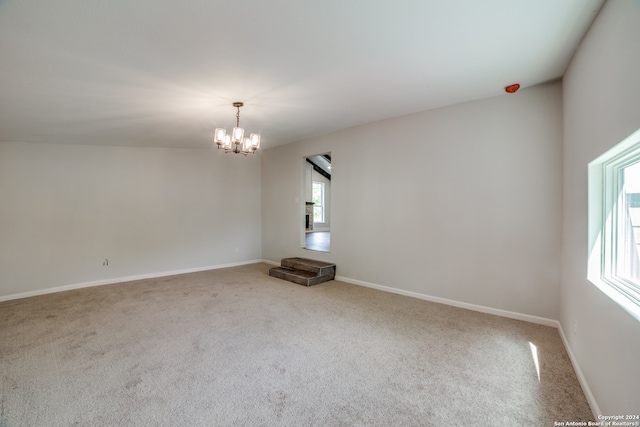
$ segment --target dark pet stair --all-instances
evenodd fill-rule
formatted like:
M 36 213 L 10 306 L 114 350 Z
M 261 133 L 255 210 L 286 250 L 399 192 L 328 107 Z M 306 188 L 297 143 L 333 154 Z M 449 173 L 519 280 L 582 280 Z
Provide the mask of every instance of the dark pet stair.
M 336 264 L 303 258 L 293 257 L 295 258 L 283 258 L 281 261 L 281 266 L 272 268 L 268 271 L 270 276 L 285 280 L 305 286 L 313 286 L 327 281 L 334 280 L 336 271 Z

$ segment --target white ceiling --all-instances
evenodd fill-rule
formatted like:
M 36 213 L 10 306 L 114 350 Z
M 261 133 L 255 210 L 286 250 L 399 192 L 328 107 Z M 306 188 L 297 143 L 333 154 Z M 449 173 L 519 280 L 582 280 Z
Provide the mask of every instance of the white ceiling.
M 572 55 L 605 0 L 232 0 L 0 0 L 0 141 L 168 147 L 210 147 L 214 127 L 231 128 L 235 122 L 234 101 L 244 101 L 240 123 L 247 131 L 262 133 L 263 149 L 369 122 L 504 93 L 504 86 L 517 82 L 526 87 L 562 77 Z

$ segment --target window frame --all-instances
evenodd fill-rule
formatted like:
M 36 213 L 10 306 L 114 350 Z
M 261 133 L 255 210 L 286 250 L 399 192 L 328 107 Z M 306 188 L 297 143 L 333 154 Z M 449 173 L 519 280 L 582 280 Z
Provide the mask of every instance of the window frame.
M 625 168 L 640 162 L 640 129 L 617 145 L 593 161 L 588 166 L 588 194 L 589 200 L 588 213 L 589 235 L 588 280 L 596 286 L 610 298 L 637 319 L 640 320 L 640 284 L 618 274 L 620 241 L 619 236 L 622 230 L 620 224 L 625 217 L 623 210 L 625 206 L 622 174 Z
M 314 214 L 313 217 L 313 224 L 324 224 L 326 219 L 325 214 L 325 183 L 321 181 L 312 181 L 312 201 L 313 199 L 313 189 L 316 184 L 320 184 L 321 194 L 321 202 L 322 203 L 318 204 L 314 202 L 313 209 Z M 318 206 L 322 209 L 320 210 L 321 214 L 321 221 L 315 221 L 315 210 Z

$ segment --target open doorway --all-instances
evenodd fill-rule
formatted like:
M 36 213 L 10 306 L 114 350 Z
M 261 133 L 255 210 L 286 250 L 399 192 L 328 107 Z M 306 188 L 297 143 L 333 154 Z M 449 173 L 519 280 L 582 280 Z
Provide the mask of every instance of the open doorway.
M 303 157 L 303 199 L 305 203 L 303 217 L 303 230 L 302 247 L 308 250 L 330 252 L 331 228 L 331 153 Z

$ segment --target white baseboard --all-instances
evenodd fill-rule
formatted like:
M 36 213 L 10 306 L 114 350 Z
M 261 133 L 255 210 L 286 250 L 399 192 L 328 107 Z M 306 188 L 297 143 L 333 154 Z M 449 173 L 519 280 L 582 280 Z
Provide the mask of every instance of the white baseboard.
M 560 323 L 556 320 L 467 303 L 457 301 L 399 289 L 348 278 L 343 276 L 336 276 L 336 280 L 383 291 L 466 309 L 529 322 L 557 328 L 564 346 L 570 359 L 586 398 L 596 419 L 602 414 L 599 407 L 574 355 Z M 258 259 L 239 262 L 194 268 L 107 279 L 27 292 L 5 296 L 0 296 L 0 302 L 70 290 L 125 282 L 137 280 L 169 276 L 238 266 L 259 263 L 264 263 L 277 266 L 281 263 L 264 259 Z
M 259 263 L 263 261 L 261 259 L 209 266 L 201 267 L 146 274 L 100 280 L 56 287 L 4 296 L 0 296 L 0 302 L 53 293 L 83 288 L 119 283 L 137 280 L 161 277 L 211 270 L 238 266 Z
M 431 296 L 424 294 L 393 288 L 348 278 L 340 276 L 336 276 L 336 280 L 402 295 L 466 309 L 529 322 L 557 328 L 559 332 L 561 339 L 589 405 L 596 421 L 602 413 L 592 392 L 576 358 L 575 357 L 559 321 L 551 319 L 519 313 L 498 309 Z
M 560 323 L 556 320 L 504 310 L 457 301 L 399 289 L 371 283 L 340 276 L 336 276 L 336 280 L 393 293 L 420 299 L 475 311 L 529 322 L 557 328 Z
M 520 320 L 552 327 L 559 328 L 559 322 L 556 320 L 504 310 L 451 300 L 396 288 L 385 286 L 341 276 L 335 276 L 336 280 L 397 294 L 457 307 L 513 319 Z M 268 264 L 279 266 L 279 262 L 263 259 L 262 262 Z
M 466 309 L 529 322 L 557 328 L 564 346 L 589 405 L 596 421 L 602 413 L 575 357 L 559 321 L 551 319 L 493 308 L 436 297 L 375 284 L 340 276 L 336 276 L 336 280 L 402 295 Z
M 572 351 L 563 329 L 561 324 L 558 322 L 558 329 L 563 343 L 583 391 L 592 411 L 593 415 L 596 420 L 600 420 L 599 416 L 603 415 L 580 367 Z

